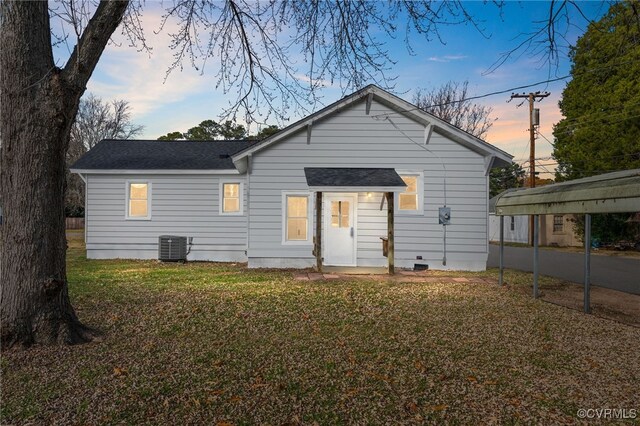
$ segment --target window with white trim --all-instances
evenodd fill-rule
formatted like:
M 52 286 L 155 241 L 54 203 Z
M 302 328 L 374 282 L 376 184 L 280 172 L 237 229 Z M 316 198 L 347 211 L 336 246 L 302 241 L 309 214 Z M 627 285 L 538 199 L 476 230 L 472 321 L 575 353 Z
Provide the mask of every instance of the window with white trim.
M 283 193 L 283 243 L 290 244 L 303 244 L 308 243 L 311 239 L 311 203 L 309 194 Z
M 396 200 L 397 209 L 398 213 L 419 214 L 423 212 L 422 200 L 423 184 L 423 173 L 402 172 L 398 172 L 400 176 L 406 184 L 406 187 L 403 192 L 398 193 Z
M 220 215 L 238 215 L 242 214 L 242 182 L 232 181 L 220 181 Z
M 127 181 L 127 212 L 126 217 L 129 219 L 149 219 L 151 216 L 150 205 L 151 193 L 151 186 L 149 182 L 139 182 Z

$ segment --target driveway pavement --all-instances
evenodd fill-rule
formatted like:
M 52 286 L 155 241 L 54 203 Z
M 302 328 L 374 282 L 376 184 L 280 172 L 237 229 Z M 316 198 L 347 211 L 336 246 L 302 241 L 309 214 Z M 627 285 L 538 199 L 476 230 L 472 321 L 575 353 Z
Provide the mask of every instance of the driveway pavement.
M 591 261 L 591 283 L 594 285 L 634 294 L 640 294 L 640 258 L 631 258 L 592 254 Z M 559 278 L 578 283 L 582 283 L 584 279 L 584 254 L 548 249 L 539 249 L 540 269 L 540 274 Z M 527 271 L 533 271 L 533 249 L 529 247 L 515 247 L 505 246 L 504 258 L 505 268 Z M 499 246 L 495 244 L 490 244 L 488 267 L 498 267 L 499 257 Z

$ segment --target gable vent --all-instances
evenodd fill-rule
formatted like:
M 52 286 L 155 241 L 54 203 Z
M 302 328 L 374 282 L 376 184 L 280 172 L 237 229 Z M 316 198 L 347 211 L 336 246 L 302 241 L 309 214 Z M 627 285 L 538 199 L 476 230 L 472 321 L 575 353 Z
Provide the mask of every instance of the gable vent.
M 158 249 L 158 259 L 161 261 L 186 261 L 187 255 L 187 238 L 182 236 L 162 235 L 164 236 L 159 236 Z

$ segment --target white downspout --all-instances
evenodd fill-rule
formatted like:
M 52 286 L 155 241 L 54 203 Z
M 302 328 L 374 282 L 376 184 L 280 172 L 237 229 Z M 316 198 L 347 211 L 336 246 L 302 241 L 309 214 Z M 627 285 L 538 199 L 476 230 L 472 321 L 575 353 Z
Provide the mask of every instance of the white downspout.
M 246 230 L 246 248 L 245 252 L 247 259 L 247 263 L 249 259 L 248 253 L 250 241 L 250 216 L 251 218 L 250 209 L 250 177 L 252 170 L 252 154 L 249 154 L 247 158 L 246 184 L 246 195 L 247 199 L 246 206 L 246 213 L 247 217 L 246 222 L 247 223 Z
M 83 174 L 79 173 L 80 178 L 82 179 L 85 185 L 85 191 L 84 189 L 85 194 L 84 205 L 84 218 L 85 222 L 84 229 L 84 233 L 85 251 L 86 249 L 87 238 L 88 220 L 88 175 L 85 177 Z

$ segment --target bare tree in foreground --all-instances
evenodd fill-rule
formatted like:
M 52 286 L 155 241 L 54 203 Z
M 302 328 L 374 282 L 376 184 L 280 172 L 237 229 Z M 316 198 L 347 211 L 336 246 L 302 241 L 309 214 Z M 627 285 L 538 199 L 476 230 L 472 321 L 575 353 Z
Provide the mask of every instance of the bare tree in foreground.
M 48 10 L 48 2 L 4 0 L 0 4 L 0 132 L 2 139 L 0 155 L 0 199 L 5 220 L 0 230 L 0 301 L 1 343 L 4 348 L 17 344 L 81 343 L 92 339 L 95 332 L 80 323 L 69 300 L 65 261 L 64 196 L 65 157 L 68 149 L 71 129 L 81 97 L 107 43 L 118 27 L 138 49 L 147 49 L 141 25 L 141 9 L 144 3 L 121 1 L 58 0 Z M 250 116 L 261 105 L 284 120 L 292 109 L 304 110 L 304 104 L 318 102 L 318 89 L 327 84 L 339 85 L 345 92 L 373 82 L 391 89 L 394 75 L 387 76 L 394 62 L 381 37 L 403 35 L 408 44 L 414 35 L 438 39 L 441 26 L 465 23 L 476 24 L 461 1 L 405 1 L 373 2 L 362 0 L 249 2 L 244 0 L 210 1 L 206 0 L 175 0 L 166 7 L 165 21 L 178 23 L 178 30 L 172 31 L 173 69 L 188 64 L 202 69 L 211 57 L 219 60 L 216 84 L 236 96 L 229 106 L 229 114 L 241 108 Z M 59 66 L 54 62 L 51 29 L 61 26 L 70 31 L 54 37 L 53 42 L 76 40 L 76 44 L 66 64 Z
M 4 217 L 0 237 L 0 281 L 2 288 L 0 299 L 1 342 L 4 348 L 19 342 L 23 344 L 64 342 L 69 343 L 85 342 L 94 338 L 94 331 L 81 324 L 69 300 L 65 260 L 66 249 L 64 207 L 65 157 L 69 142 L 70 130 L 87 83 L 110 36 L 119 25 L 127 8 L 127 3 L 117 2 L 100 3 L 92 20 L 87 23 L 78 45 L 63 68 L 56 67 L 53 58 L 48 7 L 47 2 L 3 1 L 0 5 L 1 24 L 0 31 L 0 131 L 2 138 L 0 161 L 0 191 Z
M 493 122 L 490 116 L 493 108 L 475 103 L 468 99 L 468 81 L 461 83 L 451 81 L 438 88 L 430 89 L 417 89 L 413 98 L 413 103 L 420 108 L 453 125 L 481 139 L 485 137 Z

